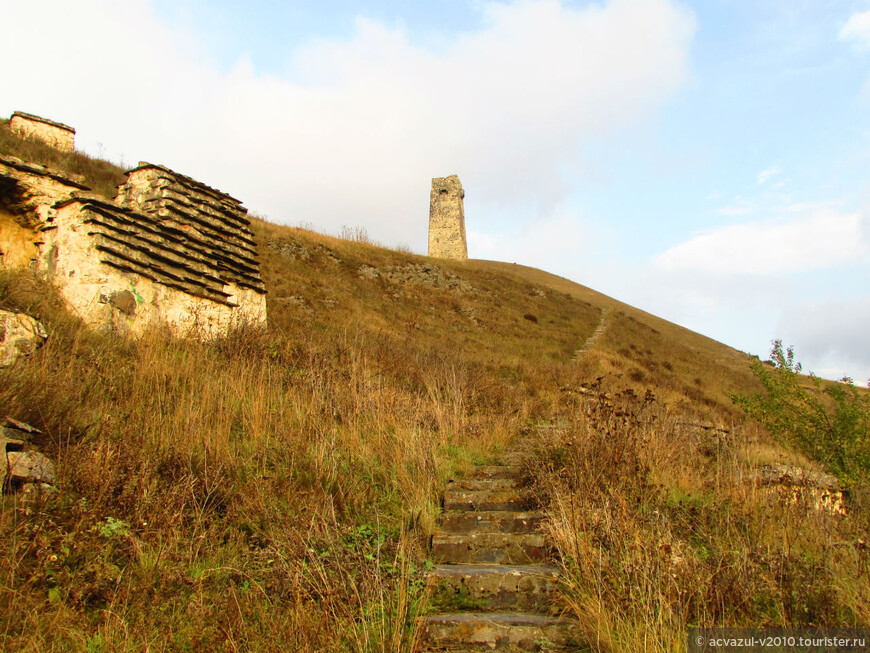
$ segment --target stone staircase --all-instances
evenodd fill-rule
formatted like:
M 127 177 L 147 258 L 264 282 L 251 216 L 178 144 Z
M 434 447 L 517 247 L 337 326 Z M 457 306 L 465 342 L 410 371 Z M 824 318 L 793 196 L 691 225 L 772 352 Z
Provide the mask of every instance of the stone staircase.
M 519 467 L 513 464 L 478 467 L 468 478 L 450 482 L 444 496 L 444 510 L 439 520 L 440 531 L 432 537 L 433 556 L 438 564 L 430 574 L 431 605 L 437 612 L 421 618 L 423 651 L 465 653 L 476 651 L 581 651 L 589 649 L 577 643 L 572 622 L 559 617 L 554 602 L 558 569 L 550 564 L 551 548 L 542 529 L 543 513 L 535 510 L 534 500 L 521 484 Z

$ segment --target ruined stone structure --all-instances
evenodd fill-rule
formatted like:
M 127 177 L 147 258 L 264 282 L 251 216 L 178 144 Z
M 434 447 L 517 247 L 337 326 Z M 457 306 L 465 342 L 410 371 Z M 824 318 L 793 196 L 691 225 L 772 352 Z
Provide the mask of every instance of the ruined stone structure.
M 17 158 L 0 155 L 0 266 L 8 268 L 36 267 L 40 254 L 40 246 L 43 241 L 41 230 L 55 216 L 53 207 L 57 202 L 70 198 L 74 192 L 87 190 L 86 186 L 66 176 L 36 164 L 24 162 Z
M 457 174 L 446 177 L 433 179 L 430 198 L 429 239 L 428 254 L 433 257 L 463 260 L 468 259 L 464 214 L 464 191 Z
M 12 114 L 9 127 L 12 133 L 24 138 L 35 138 L 63 152 L 70 152 L 74 150 L 75 129 L 67 125 L 49 120 L 32 114 L 17 111 Z
M 232 197 L 161 166 L 143 164 L 128 173 L 115 201 L 88 192 L 86 186 L 48 169 L 0 155 L 0 260 L 5 267 L 30 267 L 52 278 L 70 307 L 89 324 L 125 333 L 139 333 L 150 325 L 165 324 L 178 334 L 216 335 L 241 321 L 261 323 L 266 321 L 265 289 L 259 273 L 259 264 L 245 209 Z

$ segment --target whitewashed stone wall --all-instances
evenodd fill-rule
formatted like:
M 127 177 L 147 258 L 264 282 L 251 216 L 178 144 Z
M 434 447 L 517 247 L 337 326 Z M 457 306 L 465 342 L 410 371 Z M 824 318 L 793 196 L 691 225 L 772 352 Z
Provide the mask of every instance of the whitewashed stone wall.
M 68 305 L 89 325 L 135 335 L 154 325 L 165 325 L 178 335 L 194 334 L 207 337 L 226 332 L 233 324 L 266 322 L 265 288 L 259 274 L 259 264 L 245 209 L 233 198 L 159 166 L 148 166 L 147 176 L 140 166 L 130 178 L 151 180 L 150 185 L 127 182 L 126 188 L 144 200 L 131 202 L 146 211 L 121 206 L 101 196 L 88 193 L 85 186 L 39 166 L 0 156 L 0 251 L 4 267 L 32 267 L 55 281 Z M 153 204 L 147 203 L 154 186 L 160 189 Z
M 429 238 L 428 251 L 430 257 L 464 260 L 468 259 L 464 212 L 464 191 L 457 175 L 433 179 L 430 197 Z
M 35 138 L 63 152 L 70 152 L 74 150 L 75 129 L 70 126 L 27 113 L 15 111 L 12 115 L 10 121 L 10 131 L 22 138 Z
M 166 324 L 174 334 L 212 336 L 224 333 L 230 326 L 244 322 L 264 323 L 266 319 L 265 294 L 231 284 L 220 284 L 221 289 L 226 295 L 226 301 L 221 302 L 194 294 L 192 290 L 185 290 L 184 269 L 177 267 L 178 286 L 169 286 L 154 267 L 149 268 L 149 256 L 141 251 L 139 259 L 119 242 L 124 236 L 113 240 L 108 230 L 95 223 L 100 216 L 91 200 L 72 200 L 58 208 L 53 229 L 45 234 L 45 268 L 61 289 L 62 295 L 84 321 L 96 327 L 109 328 L 123 334 L 138 334 L 150 327 Z M 132 229 L 129 240 L 147 248 L 147 241 L 138 239 Z M 130 255 L 128 259 L 118 253 Z

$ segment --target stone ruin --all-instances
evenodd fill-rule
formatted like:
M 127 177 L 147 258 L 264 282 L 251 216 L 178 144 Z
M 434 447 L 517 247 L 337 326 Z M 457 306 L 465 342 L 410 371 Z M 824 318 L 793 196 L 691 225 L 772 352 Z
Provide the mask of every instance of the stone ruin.
M 432 257 L 461 260 L 468 260 L 464 213 L 464 191 L 457 175 L 452 175 L 447 177 L 433 178 L 430 196 L 430 209 L 428 254 Z
M 9 126 L 12 133 L 22 138 L 32 138 L 37 139 L 63 152 L 70 152 L 74 150 L 75 129 L 67 125 L 49 120 L 32 114 L 16 111 L 11 116 Z
M 92 193 L 79 181 L 39 165 L 0 155 L 0 268 L 31 268 L 53 280 L 69 307 L 88 324 L 122 333 L 139 333 L 151 325 L 167 325 L 174 333 L 210 336 L 225 332 L 233 324 L 266 322 L 266 292 L 259 270 L 259 263 L 246 209 L 233 197 L 162 166 L 144 163 L 129 172 L 114 201 Z

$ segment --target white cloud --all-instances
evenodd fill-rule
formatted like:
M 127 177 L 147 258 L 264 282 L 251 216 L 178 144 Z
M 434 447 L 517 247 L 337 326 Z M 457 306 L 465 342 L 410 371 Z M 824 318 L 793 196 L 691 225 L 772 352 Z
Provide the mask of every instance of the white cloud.
M 870 11 L 858 12 L 851 15 L 848 20 L 839 31 L 838 36 L 840 40 L 851 42 L 856 49 L 865 50 L 870 48 Z
M 794 346 L 797 358 L 801 360 L 812 359 L 814 367 L 805 366 L 807 370 L 828 378 L 840 378 L 845 375 L 851 376 L 859 386 L 866 384 L 870 378 L 870 341 L 867 337 L 867 327 L 870 322 L 870 296 L 831 301 L 806 302 L 786 310 L 780 320 L 778 330 L 785 342 Z
M 776 166 L 774 166 L 760 172 L 757 177 L 757 182 L 759 185 L 763 185 L 773 177 L 782 173 L 782 169 Z
M 4 23 L 40 26 L 39 30 L 6 30 L 4 48 L 26 55 L 27 75 L 13 76 L 3 88 L 0 110 L 27 110 L 76 126 L 79 141 L 92 151 L 100 141 L 111 154 L 163 163 L 236 195 L 252 208 L 289 223 L 307 221 L 333 232 L 342 224 L 366 226 L 372 236 L 387 243 L 408 242 L 417 249 L 425 240 L 430 177 L 459 173 L 466 188 L 470 204 L 532 207 L 532 215 L 550 215 L 564 196 L 567 184 L 561 175 L 585 137 L 619 130 L 648 118 L 686 78 L 688 50 L 695 28 L 693 15 L 670 0 L 615 0 L 576 9 L 558 0 L 526 0 L 486 3 L 484 29 L 441 42 L 438 51 L 426 48 L 400 30 L 360 18 L 352 39 L 312 41 L 293 52 L 288 76 L 260 75 L 244 57 L 227 73 L 199 48 L 196 36 L 160 22 L 147 2 L 121 4 L 107 0 L 58 1 L 35 0 L 4 5 Z M 468 214 L 469 228 L 474 228 L 475 215 Z
M 654 265 L 669 270 L 692 270 L 731 274 L 770 274 L 827 268 L 862 260 L 870 253 L 870 222 L 866 214 L 858 213 L 843 214 L 830 210 L 820 210 L 808 216 L 785 222 L 756 222 L 731 225 L 696 236 L 687 241 L 669 249 L 654 259 Z
M 593 242 L 599 241 L 599 236 L 563 206 L 558 206 L 553 215 L 533 221 L 519 223 L 507 229 L 491 230 L 486 233 L 474 230 L 468 231 L 469 257 L 474 258 L 514 262 L 536 267 L 558 274 L 571 274 L 578 279 L 585 277 L 583 261 L 588 257 Z

